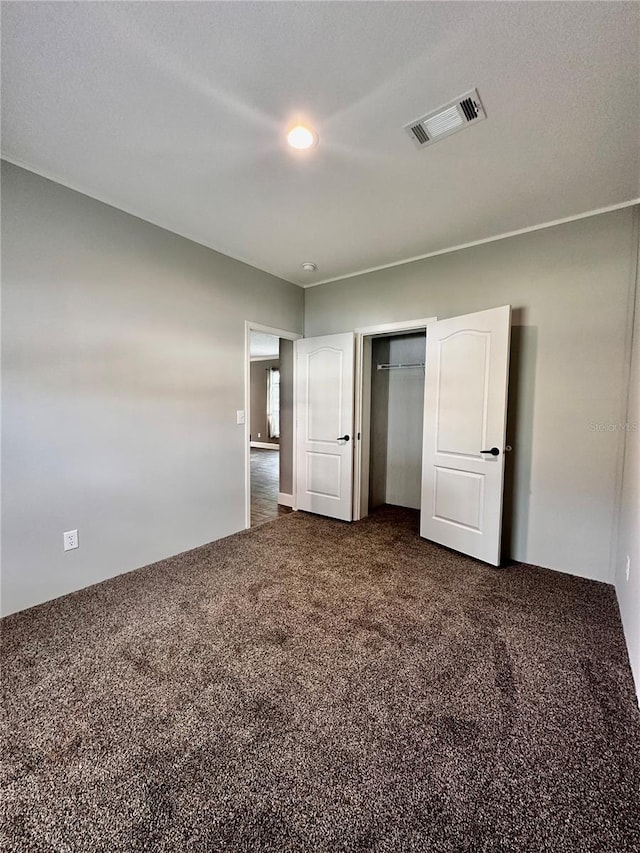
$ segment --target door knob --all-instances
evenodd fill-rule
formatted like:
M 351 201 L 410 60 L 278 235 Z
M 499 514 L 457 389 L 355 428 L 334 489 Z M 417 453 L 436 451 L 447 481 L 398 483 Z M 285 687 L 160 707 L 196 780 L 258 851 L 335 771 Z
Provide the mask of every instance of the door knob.
M 345 436 L 341 436 L 336 439 L 338 441 L 344 441 L 348 442 L 350 440 L 350 436 L 347 434 L 343 435 Z
M 500 452 L 499 448 L 495 447 L 493 447 L 489 450 L 484 450 L 480 451 L 480 453 L 485 454 L 489 454 L 493 456 L 497 456 L 501 453 Z

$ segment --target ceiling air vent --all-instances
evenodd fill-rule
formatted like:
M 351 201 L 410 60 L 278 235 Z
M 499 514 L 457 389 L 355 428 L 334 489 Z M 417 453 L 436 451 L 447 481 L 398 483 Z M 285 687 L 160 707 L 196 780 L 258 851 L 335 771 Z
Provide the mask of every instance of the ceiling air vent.
M 433 143 L 444 137 L 463 129 L 470 124 L 483 120 L 486 115 L 476 89 L 474 89 L 451 102 L 428 114 L 411 122 L 404 128 L 417 147 L 421 148 Z
M 418 123 L 410 127 L 411 132 L 414 136 L 417 141 L 421 146 L 428 142 L 429 138 L 422 124 Z

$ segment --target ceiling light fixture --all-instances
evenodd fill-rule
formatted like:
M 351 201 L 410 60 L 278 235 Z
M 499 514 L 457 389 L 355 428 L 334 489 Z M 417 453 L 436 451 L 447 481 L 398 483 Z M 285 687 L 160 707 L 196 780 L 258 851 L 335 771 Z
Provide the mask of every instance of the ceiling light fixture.
M 314 272 L 317 270 L 317 266 L 315 263 L 311 262 L 305 262 L 301 264 L 301 268 L 306 272 Z
M 301 150 L 308 149 L 318 144 L 318 134 L 311 128 L 300 124 L 291 128 L 287 134 L 287 141 L 290 146 L 296 149 Z

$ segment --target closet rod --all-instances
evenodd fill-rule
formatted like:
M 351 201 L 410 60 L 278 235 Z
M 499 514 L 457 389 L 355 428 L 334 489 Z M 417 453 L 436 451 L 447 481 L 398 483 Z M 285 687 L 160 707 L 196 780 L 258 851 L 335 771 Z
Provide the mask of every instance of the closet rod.
M 384 363 L 377 365 L 377 370 L 406 369 L 411 368 L 418 368 L 416 367 L 425 368 L 425 362 L 419 362 L 417 363 L 400 363 L 396 364 Z

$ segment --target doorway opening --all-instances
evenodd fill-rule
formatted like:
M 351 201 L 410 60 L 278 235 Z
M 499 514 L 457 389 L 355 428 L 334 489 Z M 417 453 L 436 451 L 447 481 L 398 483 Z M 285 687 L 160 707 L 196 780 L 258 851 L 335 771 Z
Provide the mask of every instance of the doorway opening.
M 401 335 L 372 338 L 372 348 L 368 508 L 369 512 L 380 506 L 387 504 L 419 510 L 420 506 L 422 463 L 422 442 L 426 331 Z
M 393 324 L 348 332 L 305 339 L 297 345 L 297 383 L 299 390 L 296 401 L 299 466 L 297 508 L 348 521 L 357 520 L 368 513 L 370 498 L 375 499 L 375 486 L 369 482 L 379 469 L 384 475 L 384 499 L 411 506 L 411 479 L 420 481 L 420 536 L 493 565 L 500 565 L 504 462 L 506 427 L 511 306 L 507 305 L 437 321 Z M 424 358 L 423 428 L 419 429 L 419 415 L 412 424 L 406 399 L 396 416 L 389 413 L 390 386 L 386 384 L 377 398 L 373 391 L 374 351 L 376 371 L 414 369 L 423 367 L 415 352 L 401 352 L 419 342 Z M 389 433 L 399 432 L 407 443 L 409 425 L 412 433 L 422 433 L 421 466 L 418 459 L 390 475 L 387 455 L 403 455 L 406 447 L 389 447 Z M 384 397 L 386 444 L 378 445 L 371 412 Z M 373 343 L 380 336 L 398 338 L 388 346 Z M 389 497 L 396 485 L 399 478 L 404 497 Z M 398 362 L 387 361 L 393 343 Z M 398 382 L 397 395 L 401 401 L 405 390 Z M 355 341 L 356 358 L 355 382 L 352 366 Z M 355 383 L 355 430 L 352 404 Z M 377 466 L 377 456 L 385 456 L 383 465 Z M 417 404 L 421 392 L 413 393 Z
M 354 495 L 353 518 L 359 520 L 384 503 L 420 510 L 421 490 L 426 341 L 427 327 L 436 317 L 359 329 L 356 336 L 357 378 L 356 427 L 358 438 L 354 468 Z
M 258 324 L 246 322 L 246 377 L 245 382 L 246 500 L 245 527 L 252 527 L 274 519 L 286 512 L 290 512 L 294 504 L 294 449 L 293 406 L 294 370 L 293 341 L 298 335 Z

